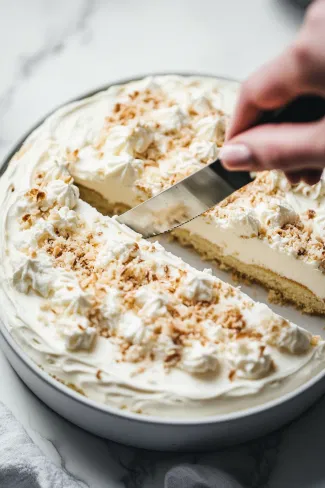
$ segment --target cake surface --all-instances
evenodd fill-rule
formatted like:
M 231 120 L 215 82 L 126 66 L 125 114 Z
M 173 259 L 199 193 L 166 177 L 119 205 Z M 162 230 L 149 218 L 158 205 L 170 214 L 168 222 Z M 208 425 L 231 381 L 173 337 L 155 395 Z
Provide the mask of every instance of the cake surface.
M 172 77 L 158 77 L 122 87 L 113 87 L 104 93 L 61 109 L 32 134 L 11 162 L 0 182 L 2 203 L 1 224 L 1 289 L 3 321 L 17 341 L 36 363 L 54 377 L 93 399 L 118 408 L 151 415 L 196 417 L 227 413 L 264 403 L 298 387 L 324 368 L 324 341 L 273 313 L 266 305 L 255 302 L 239 290 L 213 276 L 209 270 L 198 271 L 164 250 L 160 244 L 148 242 L 114 219 L 103 215 L 81 197 L 77 183 L 97 201 L 100 197 L 110 205 L 131 206 L 170 184 L 214 158 L 222 141 L 225 123 L 234 97 L 233 88 L 215 80 Z M 123 110 L 123 96 L 132 101 L 144 97 L 148 110 L 141 111 L 137 105 L 127 108 L 126 125 L 117 125 L 123 136 L 115 131 L 114 118 Z M 226 204 L 216 211 L 221 219 L 228 210 Z M 188 142 L 180 141 L 180 127 L 185 130 Z M 160 111 L 157 126 L 153 125 L 152 114 Z M 150 149 L 161 154 L 155 163 Z M 292 225 L 298 225 L 296 217 L 292 217 Z M 158 91 L 161 101 L 155 106 Z
M 36 140 L 53 141 L 56 145 L 57 157 L 68 161 L 71 174 L 80 188 L 82 196 L 102 212 L 112 215 L 123 211 L 156 194 L 215 159 L 223 142 L 227 123 L 235 105 L 238 83 L 201 77 L 157 76 L 113 87 L 92 97 L 66 106 L 59 110 L 28 138 L 27 145 Z M 325 238 L 325 181 L 311 187 L 303 183 L 291 187 L 278 171 L 260 177 L 243 192 L 239 192 L 226 201 L 173 233 L 182 243 L 194 246 L 201 255 L 222 263 L 274 290 L 307 312 L 325 314 L 325 276 L 324 272 Z

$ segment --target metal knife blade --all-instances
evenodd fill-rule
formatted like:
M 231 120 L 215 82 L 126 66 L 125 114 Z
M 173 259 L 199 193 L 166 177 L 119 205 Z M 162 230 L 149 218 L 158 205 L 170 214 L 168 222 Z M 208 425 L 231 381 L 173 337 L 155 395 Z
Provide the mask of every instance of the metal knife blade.
M 249 183 L 252 177 L 246 172 L 229 172 L 223 168 L 219 159 L 171 187 L 118 217 L 119 222 L 125 224 L 137 232 L 148 238 L 171 230 L 193 219 L 221 201 L 234 191 Z M 285 106 L 275 110 L 264 112 L 254 125 L 289 122 L 300 123 L 315 121 L 325 117 L 325 99 L 319 96 L 305 95 L 297 98 Z
M 163 192 L 119 216 L 117 220 L 121 223 L 128 226 L 146 238 L 152 237 L 171 230 L 193 219 L 207 210 L 225 198 L 237 189 L 249 183 L 251 180 L 249 173 L 245 172 L 230 173 L 224 169 L 219 160 L 218 160 L 182 180 Z

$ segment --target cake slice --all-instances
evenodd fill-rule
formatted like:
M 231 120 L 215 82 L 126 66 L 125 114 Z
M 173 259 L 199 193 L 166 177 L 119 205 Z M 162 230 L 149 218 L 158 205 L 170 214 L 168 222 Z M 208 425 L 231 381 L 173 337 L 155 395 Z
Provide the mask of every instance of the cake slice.
M 325 314 L 325 184 L 324 179 L 312 187 L 302 182 L 292 187 L 281 172 L 272 171 L 259 174 L 254 182 L 233 194 L 219 205 L 177 230 L 177 236 L 182 243 L 193 246 L 204 258 L 216 261 L 280 294 L 280 299 L 290 301 L 306 312 L 316 314 Z
M 2 320 L 18 343 L 43 370 L 70 387 L 94 400 L 133 412 L 169 417 L 199 417 L 236 411 L 264 403 L 296 388 L 323 370 L 325 364 L 324 341 L 275 314 L 264 304 L 256 303 L 238 289 L 220 281 L 208 270 L 198 271 L 166 251 L 160 244 L 148 242 L 114 219 L 104 216 L 82 199 L 70 173 L 68 160 L 57 162 L 58 146 L 50 139 L 42 138 L 26 146 L 10 165 L 0 182 L 1 208 L 1 285 Z

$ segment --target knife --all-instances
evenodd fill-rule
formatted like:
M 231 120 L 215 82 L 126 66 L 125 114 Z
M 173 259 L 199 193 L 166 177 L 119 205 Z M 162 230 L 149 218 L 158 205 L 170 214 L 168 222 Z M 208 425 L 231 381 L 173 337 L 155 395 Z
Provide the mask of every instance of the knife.
M 170 231 L 200 215 L 224 199 L 232 193 L 251 182 L 252 178 L 248 172 L 229 172 L 221 164 L 220 159 L 213 162 L 141 204 L 126 212 L 117 218 L 118 222 L 126 225 L 146 238 L 149 238 Z M 253 126 L 269 123 L 281 123 L 285 122 L 300 123 L 315 121 L 325 117 L 325 99 L 319 96 L 307 95 L 297 98 L 287 105 L 277 110 L 264 112 Z

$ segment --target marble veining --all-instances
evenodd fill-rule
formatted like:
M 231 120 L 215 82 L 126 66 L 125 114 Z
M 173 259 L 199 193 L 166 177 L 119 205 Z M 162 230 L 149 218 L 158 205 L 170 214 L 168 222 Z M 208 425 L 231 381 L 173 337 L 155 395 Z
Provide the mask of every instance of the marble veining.
M 285 0 L 227 0 L 187 0 L 152 2 L 148 0 L 72 0 L 68 1 L 16 0 L 10 3 L 0 0 L 0 17 L 3 21 L 0 33 L 1 76 L 0 81 L 0 158 L 4 157 L 20 137 L 45 114 L 61 103 L 113 80 L 148 72 L 179 71 L 214 73 L 241 79 L 261 63 L 281 50 L 293 37 L 302 19 Z M 198 463 L 219 467 L 235 476 L 245 486 L 252 488 L 298 488 L 325 487 L 325 468 L 322 454 L 325 449 L 324 397 L 298 420 L 277 432 L 242 445 L 208 453 L 157 453 L 123 446 L 91 435 L 59 417 L 36 398 L 17 377 L 4 356 L 0 352 L 0 400 L 8 405 L 46 455 L 76 478 L 84 488 L 162 488 L 165 472 L 177 463 Z M 243 18 L 250 19 L 248 28 Z M 262 35 L 261 43 L 255 42 Z

